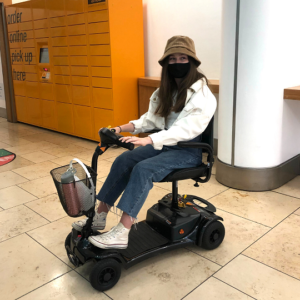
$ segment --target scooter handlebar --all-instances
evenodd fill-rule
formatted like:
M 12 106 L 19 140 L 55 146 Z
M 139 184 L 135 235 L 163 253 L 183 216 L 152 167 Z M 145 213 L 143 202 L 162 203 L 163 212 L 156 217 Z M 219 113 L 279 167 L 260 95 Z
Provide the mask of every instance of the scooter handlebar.
M 130 143 L 121 142 L 120 139 L 122 136 L 123 135 L 116 134 L 114 131 L 107 128 L 102 128 L 99 133 L 100 137 L 102 143 L 108 145 L 117 145 L 121 147 L 125 148 L 129 150 L 133 150 L 134 148 L 134 144 Z
M 129 150 L 133 150 L 134 148 L 134 144 L 130 143 L 131 142 L 127 143 L 121 142 L 122 141 L 118 140 L 118 144 L 116 145 L 118 145 Z

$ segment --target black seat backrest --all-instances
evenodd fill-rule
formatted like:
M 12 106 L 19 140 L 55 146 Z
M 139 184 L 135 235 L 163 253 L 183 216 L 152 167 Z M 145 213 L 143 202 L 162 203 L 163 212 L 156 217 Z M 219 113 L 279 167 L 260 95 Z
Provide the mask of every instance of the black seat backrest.
M 214 118 L 213 116 L 209 123 L 207 127 L 203 133 L 202 134 L 202 138 L 201 142 L 203 143 L 207 143 L 208 144 L 213 148 L 214 137 L 213 132 L 214 134 L 213 130 Z M 204 152 L 206 151 L 204 150 L 203 150 Z

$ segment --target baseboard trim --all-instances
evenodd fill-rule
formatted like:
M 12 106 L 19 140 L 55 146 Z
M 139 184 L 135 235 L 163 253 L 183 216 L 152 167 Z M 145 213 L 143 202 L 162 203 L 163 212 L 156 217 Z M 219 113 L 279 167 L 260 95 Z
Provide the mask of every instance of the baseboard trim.
M 7 118 L 7 112 L 5 108 L 0 108 L 0 117 L 5 118 Z
M 267 191 L 272 190 L 278 188 L 294 178 L 300 174 L 300 154 L 278 166 L 271 168 L 261 168 L 263 169 L 234 167 L 230 165 L 224 163 L 217 158 L 216 171 L 216 177 L 217 181 L 226 186 L 237 189 L 241 190 L 250 191 Z

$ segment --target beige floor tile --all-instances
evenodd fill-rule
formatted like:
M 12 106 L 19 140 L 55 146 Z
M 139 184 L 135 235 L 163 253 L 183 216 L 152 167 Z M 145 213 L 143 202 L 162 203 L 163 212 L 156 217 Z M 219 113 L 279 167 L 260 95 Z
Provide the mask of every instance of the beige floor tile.
M 22 188 L 32 194 L 38 198 L 42 198 L 55 193 L 57 192 L 55 185 L 51 176 L 41 178 L 37 179 L 18 185 Z
M 53 194 L 43 198 L 39 199 L 26 204 L 26 206 L 30 208 L 34 211 L 41 215 L 48 220 L 52 222 L 66 216 L 66 214 L 60 202 L 59 198 L 57 194 Z
M 22 155 L 36 151 L 52 148 L 57 147 L 57 145 L 44 141 L 40 141 L 42 142 L 32 143 L 22 146 L 17 146 L 6 149 L 7 150 L 12 152 L 18 155 Z
M 99 292 L 92 288 L 90 284 L 73 270 L 49 283 L 34 291 L 25 296 L 20 298 L 20 300 L 68 300 L 80 300 L 84 299 L 93 300 L 110 300 L 104 293 Z
M 8 139 L 3 140 L 3 142 L 11 146 L 8 147 L 22 146 L 26 145 L 31 144 L 31 142 L 23 138 L 19 138 L 16 136 L 14 136 Z
M 0 214 L 0 229 L 1 227 L 0 236 L 0 241 L 3 241 L 7 239 L 28 231 L 48 223 L 46 220 L 28 208 L 22 205 L 16 207 L 2 211 Z
M 194 195 L 202 198 L 207 200 L 208 199 L 214 196 L 227 190 L 229 188 L 222 185 L 216 181 L 215 176 L 211 176 L 211 178 L 209 182 L 203 184 L 199 183 L 199 187 L 194 187 L 195 182 L 192 180 L 187 180 L 179 181 L 179 185 L 178 189 L 180 194 L 185 194 Z M 172 183 L 168 182 L 163 182 L 165 183 L 155 183 L 155 185 L 166 189 L 170 191 L 172 190 Z
M 78 152 L 74 154 L 74 158 L 75 157 L 81 160 L 87 161 L 91 161 L 93 156 L 94 152 L 93 150 L 88 150 L 86 149 L 82 152 Z M 99 160 L 101 157 L 100 155 Z
M 241 292 L 226 284 L 215 278 L 211 277 L 199 287 L 186 297 L 185 300 L 252 300 L 253 298 Z
M 25 191 L 19 187 L 17 186 L 10 186 L 12 187 L 5 188 L 0 190 L 0 206 L 5 209 L 7 209 L 33 200 L 37 199 L 36 197 Z
M 55 132 L 49 131 L 45 132 L 37 133 L 39 132 L 33 133 L 24 137 L 24 139 L 36 143 L 34 142 L 44 141 L 51 142 L 56 136 L 56 138 L 60 136 L 62 137 L 64 135 Z
M 240 255 L 213 276 L 217 278 L 248 295 L 249 295 L 256 299 L 263 300 L 300 300 L 300 281 L 253 260 L 247 257 Z
M 96 150 L 95 149 L 99 143 L 100 142 L 85 140 L 86 139 L 81 139 L 77 141 L 76 140 L 75 145 L 77 145 L 84 148 L 92 150 Z
M 33 133 L 34 132 L 30 132 L 26 129 L 22 128 L 0 128 L 0 133 L 2 136 L 2 132 L 6 137 L 8 139 L 12 137 L 18 137 L 20 138 L 28 135 Z M 6 123 L 9 124 L 11 123 Z
M 297 176 L 297 177 L 287 183 L 279 188 L 274 190 L 274 191 L 287 195 L 298 198 L 300 198 L 300 176 Z
M 293 214 L 282 222 L 256 243 L 244 252 L 245 255 L 263 263 L 298 279 L 300 279 L 300 216 L 295 215 Z
M 14 170 L 14 172 L 24 177 L 29 180 L 33 180 L 39 178 L 45 177 L 50 175 L 50 172 L 51 170 L 59 167 L 59 165 L 51 161 L 47 161 L 43 162 L 32 165 Z
M 35 133 L 38 128 L 39 127 L 31 126 L 33 125 L 29 125 L 22 123 L 14 123 L 8 122 L 5 124 L 1 124 L 0 128 L 1 127 L 4 125 L 5 128 L 12 130 L 16 132 L 17 132 L 21 131 L 26 133 L 27 135 L 30 134 Z
M 23 128 L 28 129 L 28 131 L 32 132 L 33 133 L 41 133 L 54 132 L 50 130 L 45 128 L 40 127 L 33 125 L 22 123 L 18 122 L 20 123 L 17 123 L 17 125 Z
M 15 132 L 5 127 L 1 126 L 0 129 L 0 135 L 11 134 L 13 134 Z
M 33 290 L 67 272 L 71 269 L 70 268 L 25 234 L 0 244 L 0 270 L 1 278 L 0 282 L 1 298 L 7 300 L 13 300 Z
M 51 160 L 51 162 L 52 162 L 59 165 L 60 166 L 62 166 L 69 165 L 71 160 L 78 157 L 75 156 L 77 155 L 69 155 L 67 156 L 61 157 Z M 83 163 L 89 166 L 91 165 L 91 162 L 86 160 L 80 159 Z M 75 160 L 74 163 L 76 163 Z
M 7 164 L 0 167 L 0 173 L 1 173 L 24 167 L 31 165 L 35 164 L 34 163 L 28 160 L 21 157 L 22 156 L 17 155 L 15 159 L 11 162 Z
M 71 136 L 62 134 L 55 133 L 47 134 L 49 133 L 42 135 L 43 139 L 47 141 L 57 145 L 58 146 L 62 146 L 66 147 L 72 145 L 75 147 L 75 144 L 74 144 L 77 140 L 78 139 Z
M 48 140 L 44 137 L 47 135 L 38 133 L 32 133 L 34 134 L 27 135 L 23 137 L 23 139 L 29 141 L 33 143 L 35 143 L 43 141 L 47 141 Z
M 0 117 L 0 123 L 5 122 L 7 122 L 7 119 L 5 118 Z M 0 124 L 0 126 L 1 126 L 1 125 Z
M 25 136 L 31 135 L 37 133 L 41 133 L 48 132 L 49 130 L 41 128 L 42 127 L 36 127 L 36 126 L 23 123 L 11 123 L 7 122 L 5 125 L 5 127 L 17 133 L 24 133 L 24 137 Z
M 4 131 L 0 131 L 0 140 L 3 141 L 8 139 L 12 137 L 10 134 Z
M 3 142 L 0 142 L 0 149 L 4 149 L 10 147 L 12 146 L 8 144 Z
M 227 263 L 267 232 L 270 228 L 264 226 L 244 219 L 225 212 L 219 210 L 216 214 L 224 218 L 224 222 L 223 222 L 225 229 L 225 237 L 223 242 L 217 249 L 208 251 L 200 248 L 196 246 L 189 247 L 189 249 L 212 261 L 221 265 L 225 265 Z
M 122 269 L 122 274 L 120 280 L 113 289 L 106 291 L 106 294 L 115 300 L 136 299 L 136 300 L 149 299 L 166 299 L 175 300 L 180 299 L 218 270 L 219 266 L 195 254 L 184 249 L 180 249 L 169 252 L 147 260 L 136 265 L 127 270 Z M 87 264 L 77 269 L 82 275 L 88 278 L 93 264 Z
M 35 163 L 39 163 L 53 159 L 57 158 L 56 156 L 46 153 L 42 151 L 35 151 L 37 152 L 33 152 L 26 154 L 20 156 L 26 159 Z
M 27 181 L 27 179 L 11 171 L 8 171 L 0 173 L 0 189 L 4 188 L 18 184 L 22 183 Z
M 271 227 L 273 227 L 294 211 L 300 206 L 300 200 L 295 198 L 294 198 L 270 191 L 266 192 L 247 192 L 231 189 L 209 200 L 216 206 L 216 207 L 226 211 L 259 223 Z
M 86 151 L 86 149 L 82 147 L 78 146 L 71 146 L 67 147 L 59 146 L 58 147 L 51 149 L 44 149 L 43 152 L 53 155 L 57 157 L 72 156 L 80 152 Z M 91 160 L 90 158 L 89 160 Z
M 73 266 L 69 261 L 65 248 L 65 241 L 68 235 L 72 230 L 72 223 L 81 219 L 85 217 L 75 218 L 66 217 L 64 218 L 33 230 L 28 232 L 28 236 L 29 235 L 38 242 L 64 262 L 70 266 L 73 267 Z
M 298 209 L 295 213 L 296 215 L 300 215 L 300 209 Z

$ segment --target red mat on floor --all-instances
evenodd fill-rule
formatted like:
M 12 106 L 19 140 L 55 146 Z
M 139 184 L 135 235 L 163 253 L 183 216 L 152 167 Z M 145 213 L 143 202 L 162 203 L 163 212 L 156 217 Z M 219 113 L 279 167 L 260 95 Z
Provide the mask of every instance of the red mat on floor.
M 0 166 L 2 166 L 11 162 L 16 158 L 16 155 L 15 154 L 4 149 L 0 149 Z

